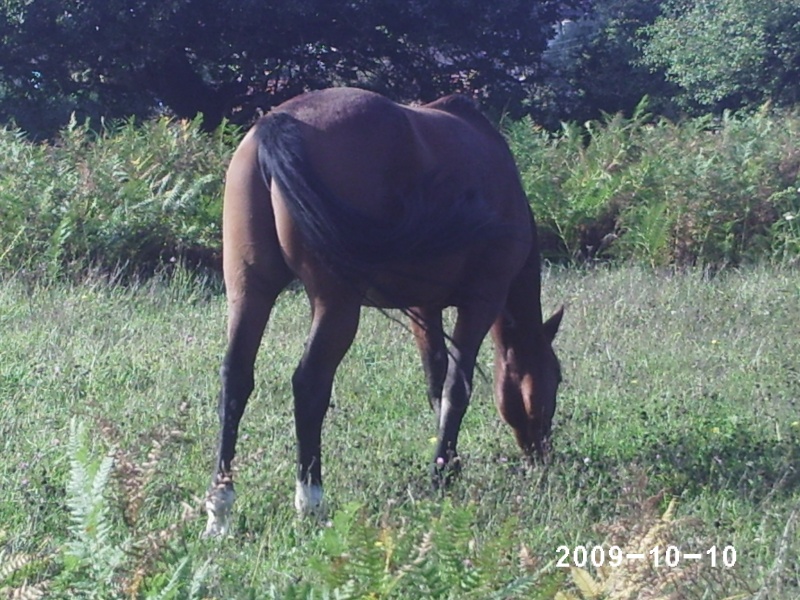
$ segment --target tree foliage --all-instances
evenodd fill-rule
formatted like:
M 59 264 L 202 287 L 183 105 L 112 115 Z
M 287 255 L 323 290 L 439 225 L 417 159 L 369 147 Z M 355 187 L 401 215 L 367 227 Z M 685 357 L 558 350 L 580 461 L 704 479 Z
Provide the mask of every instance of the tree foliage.
M 669 100 L 676 87 L 666 81 L 663 70 L 650 68 L 640 63 L 640 51 L 636 43 L 640 30 L 653 23 L 660 14 L 663 0 L 598 0 L 592 4 L 592 10 L 579 19 L 562 23 L 558 34 L 545 52 L 543 63 L 547 72 L 544 83 L 537 95 L 541 116 L 535 115 L 542 121 L 575 120 L 581 122 L 599 118 L 603 112 L 611 114 L 621 111 L 631 116 L 645 94 L 651 98 L 649 109 L 664 113 L 669 113 Z
M 0 120 L 14 118 L 26 129 L 41 127 L 41 121 L 62 122 L 72 110 L 87 116 L 141 115 L 161 106 L 184 118 L 202 114 L 207 128 L 214 128 L 225 117 L 248 123 L 258 112 L 308 88 L 347 83 L 373 88 L 399 99 L 429 99 L 458 89 L 471 92 L 504 110 L 519 108 L 540 75 L 540 56 L 554 32 L 553 26 L 582 0 L 497 0 L 490 3 L 473 0 L 301 0 L 290 2 L 241 0 L 4 0 L 0 9 L 0 37 L 4 51 L 0 63 Z
M 643 49 L 644 62 L 653 67 L 665 69 L 670 80 L 683 88 L 679 99 L 684 107 L 716 110 L 736 109 L 770 100 L 781 105 L 795 104 L 800 100 L 800 3 L 796 0 L 670 0 L 664 13 L 647 31 Z

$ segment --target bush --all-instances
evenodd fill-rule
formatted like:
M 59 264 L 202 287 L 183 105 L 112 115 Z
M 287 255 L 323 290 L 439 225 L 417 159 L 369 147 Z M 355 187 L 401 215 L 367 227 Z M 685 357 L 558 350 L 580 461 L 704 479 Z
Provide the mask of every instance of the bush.
M 106 271 L 149 272 L 162 263 L 182 259 L 194 265 L 212 264 L 219 260 L 222 178 L 237 131 L 223 126 L 212 137 L 202 133 L 199 122 L 175 121 L 161 118 L 137 125 L 130 121 L 113 126 L 96 135 L 73 120 L 54 145 L 30 144 L 18 130 L 0 129 L 0 150 L 5 158 L 0 166 L 0 208 L 5 217 L 0 222 L 0 269 L 7 272 L 22 269 L 60 274 L 79 272 L 90 267 Z
M 800 128 L 800 114 L 762 112 L 744 116 L 725 115 L 721 120 L 697 119 L 678 124 L 663 120 L 653 123 L 641 108 L 630 120 L 617 115 L 600 122 L 564 125 L 559 135 L 550 135 L 525 120 L 509 125 L 508 134 L 528 196 L 539 221 L 545 254 L 552 258 L 583 259 L 610 257 L 652 265 L 685 264 L 725 265 L 764 258 L 792 262 L 800 255 L 800 151 L 795 144 Z
M 538 220 L 544 255 L 550 259 L 573 261 L 612 259 L 654 266 L 698 264 L 720 266 L 764 259 L 792 263 L 800 258 L 800 150 L 796 144 L 800 130 L 800 112 L 775 113 L 765 109 L 755 114 L 691 120 L 677 124 L 664 120 L 653 121 L 641 105 L 629 120 L 618 115 L 580 125 L 566 123 L 558 134 L 547 133 L 527 119 L 506 125 L 506 133 L 520 168 L 523 183 Z M 140 124 L 126 121 L 95 134 L 74 121 L 62 131 L 57 144 L 31 144 L 19 130 L 0 128 L 0 273 L 23 271 L 59 276 L 80 274 L 89 269 L 127 274 L 149 273 L 173 262 L 218 268 L 221 245 L 222 177 L 240 132 L 225 125 L 212 134 L 202 133 L 199 123 L 161 118 Z

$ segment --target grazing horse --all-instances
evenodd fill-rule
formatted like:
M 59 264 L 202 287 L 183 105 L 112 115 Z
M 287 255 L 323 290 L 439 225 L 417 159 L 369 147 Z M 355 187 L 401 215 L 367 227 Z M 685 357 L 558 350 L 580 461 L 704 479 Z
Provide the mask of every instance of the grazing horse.
M 227 532 L 233 499 L 232 465 L 240 420 L 254 385 L 254 361 L 276 297 L 294 278 L 302 281 L 310 301 L 312 320 L 304 351 L 292 379 L 297 446 L 296 507 L 299 513 L 316 513 L 322 504 L 321 432 L 337 367 L 355 338 L 362 306 L 401 309 L 408 315 L 427 379 L 428 399 L 437 419 L 438 437 L 433 464 L 434 484 L 441 485 L 458 466 L 457 437 L 468 404 L 478 349 L 490 328 L 495 344 L 495 392 L 498 409 L 525 454 L 542 454 L 548 442 L 561 370 L 552 346 L 564 309 L 543 323 L 540 299 L 540 261 L 535 224 L 507 143 L 467 98 L 452 95 L 420 107 L 402 106 L 372 92 L 348 88 L 335 88 L 301 95 L 275 108 L 252 128 L 235 152 L 227 172 L 223 218 L 223 264 L 228 306 L 228 346 L 222 367 L 219 405 L 220 433 L 217 462 L 206 505 L 208 513 L 207 536 Z M 451 335 L 443 333 L 442 310 L 450 305 L 457 308 L 456 324 Z

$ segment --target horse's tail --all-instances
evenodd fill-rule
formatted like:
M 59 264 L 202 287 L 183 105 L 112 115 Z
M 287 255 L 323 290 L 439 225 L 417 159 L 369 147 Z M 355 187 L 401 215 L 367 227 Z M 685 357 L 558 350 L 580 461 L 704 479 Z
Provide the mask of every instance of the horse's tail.
M 267 184 L 274 181 L 280 189 L 290 215 L 308 247 L 334 271 L 347 278 L 367 278 L 376 267 L 401 264 L 439 257 L 471 244 L 501 235 L 500 226 L 494 212 L 475 192 L 448 203 L 425 202 L 426 182 L 404 201 L 403 218 L 389 223 L 365 214 L 335 196 L 314 172 L 307 159 L 298 120 L 286 113 L 272 113 L 260 121 L 258 128 L 259 143 L 258 159 Z

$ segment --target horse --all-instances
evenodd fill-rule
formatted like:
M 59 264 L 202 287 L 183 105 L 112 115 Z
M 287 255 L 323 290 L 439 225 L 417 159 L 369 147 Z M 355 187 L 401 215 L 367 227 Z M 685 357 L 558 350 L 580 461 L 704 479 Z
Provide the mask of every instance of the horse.
M 457 444 L 460 426 L 469 402 L 479 346 L 490 330 L 495 344 L 495 396 L 500 415 L 509 425 L 526 457 L 546 453 L 561 371 L 552 343 L 563 316 L 563 307 L 543 322 L 540 295 L 540 260 L 535 223 L 512 155 L 504 138 L 466 96 L 452 95 L 421 106 L 404 106 L 370 91 L 343 87 L 310 92 L 284 102 L 259 119 L 237 147 L 227 170 L 223 209 L 223 268 L 228 310 L 227 348 L 220 371 L 221 383 L 218 410 L 220 428 L 215 469 L 206 502 L 208 537 L 227 534 L 235 495 L 232 472 L 239 423 L 254 387 L 254 362 L 276 297 L 295 279 L 303 284 L 311 307 L 311 323 L 304 351 L 292 378 L 297 449 L 295 507 L 300 515 L 320 514 L 323 502 L 321 436 L 335 373 L 356 334 L 362 306 L 401 310 L 408 316 L 427 383 L 427 395 L 439 430 L 431 472 L 434 485 L 444 485 L 460 467 Z M 458 311 L 451 335 L 443 331 L 442 310 L 452 306 Z

